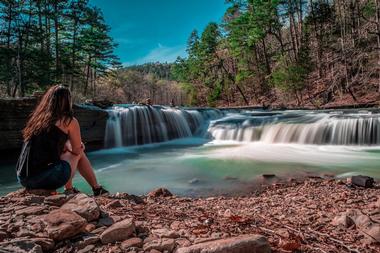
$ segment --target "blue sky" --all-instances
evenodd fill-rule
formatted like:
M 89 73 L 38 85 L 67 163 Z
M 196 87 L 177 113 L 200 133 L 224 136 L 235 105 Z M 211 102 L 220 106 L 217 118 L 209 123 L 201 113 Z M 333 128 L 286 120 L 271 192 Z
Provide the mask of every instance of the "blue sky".
M 209 22 L 220 22 L 227 6 L 224 4 L 224 0 L 90 0 L 90 3 L 100 8 L 103 12 L 106 21 L 111 27 L 111 35 L 119 45 L 115 52 L 120 57 L 121 61 L 124 65 L 140 64 L 147 62 L 171 62 L 175 60 L 177 56 L 186 56 L 186 46 L 187 40 L 192 30 L 197 29 L 200 33 Z

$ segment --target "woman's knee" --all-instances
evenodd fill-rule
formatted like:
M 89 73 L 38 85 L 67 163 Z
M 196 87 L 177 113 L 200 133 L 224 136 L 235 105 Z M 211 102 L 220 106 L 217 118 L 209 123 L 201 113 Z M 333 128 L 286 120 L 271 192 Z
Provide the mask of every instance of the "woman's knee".
M 72 168 L 76 168 L 76 166 L 81 157 L 81 155 L 75 155 L 68 151 L 67 151 L 63 153 L 62 153 L 60 157 L 60 159 L 66 161 L 70 164 Z

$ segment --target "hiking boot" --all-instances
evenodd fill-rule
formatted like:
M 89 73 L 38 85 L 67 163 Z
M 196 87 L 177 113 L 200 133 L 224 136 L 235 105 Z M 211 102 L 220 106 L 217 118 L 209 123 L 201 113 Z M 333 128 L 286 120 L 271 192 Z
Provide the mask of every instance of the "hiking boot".
M 101 186 L 99 186 L 96 188 L 91 189 L 93 190 L 94 197 L 95 196 L 106 195 L 110 193 L 100 185 Z
M 64 194 L 67 195 L 71 195 L 76 194 L 81 192 L 76 188 L 74 186 L 73 188 L 67 189 L 64 190 Z

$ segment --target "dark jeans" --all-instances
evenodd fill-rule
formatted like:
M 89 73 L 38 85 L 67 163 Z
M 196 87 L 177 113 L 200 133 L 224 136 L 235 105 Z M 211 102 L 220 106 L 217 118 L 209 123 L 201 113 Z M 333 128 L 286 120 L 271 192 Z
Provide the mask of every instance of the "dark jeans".
M 71 169 L 70 165 L 67 161 L 61 160 L 59 162 L 49 165 L 47 169 L 39 174 L 32 177 L 23 178 L 19 178 L 19 182 L 27 189 L 41 189 L 54 190 L 59 188 L 65 185 L 69 180 L 71 176 Z

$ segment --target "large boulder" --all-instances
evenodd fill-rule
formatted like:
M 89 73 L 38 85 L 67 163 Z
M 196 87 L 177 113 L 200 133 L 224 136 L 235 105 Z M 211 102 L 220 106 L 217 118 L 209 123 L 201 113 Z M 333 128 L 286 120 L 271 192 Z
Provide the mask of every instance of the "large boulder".
M 81 193 L 76 195 L 62 206 L 61 209 L 70 210 L 77 213 L 78 214 L 84 218 L 89 222 L 98 219 L 100 215 L 100 209 L 98 205 L 94 199 L 86 195 L 86 194 Z
M 123 241 L 127 239 L 132 235 L 135 230 L 134 220 L 132 218 L 128 218 L 128 219 L 123 220 L 114 224 L 108 228 L 102 233 L 100 237 L 101 241 L 103 244 L 112 243 L 118 241 Z
M 270 253 L 271 249 L 266 238 L 260 235 L 244 235 L 246 236 L 232 237 L 234 238 L 223 239 L 196 244 L 188 247 L 179 248 L 174 252 L 178 253 L 201 253 L 205 252 L 210 253 Z
M 84 230 L 85 225 L 87 224 L 86 220 L 73 211 L 62 209 L 58 209 L 52 211 L 48 214 L 43 217 L 43 220 L 46 225 L 46 230 L 48 234 L 49 238 L 50 238 L 56 241 L 60 241 L 71 237 L 76 235 L 80 233 Z

